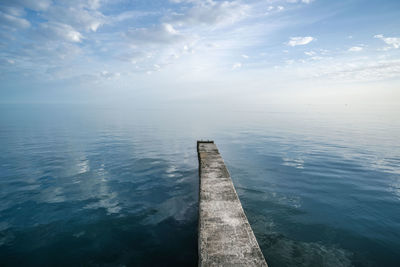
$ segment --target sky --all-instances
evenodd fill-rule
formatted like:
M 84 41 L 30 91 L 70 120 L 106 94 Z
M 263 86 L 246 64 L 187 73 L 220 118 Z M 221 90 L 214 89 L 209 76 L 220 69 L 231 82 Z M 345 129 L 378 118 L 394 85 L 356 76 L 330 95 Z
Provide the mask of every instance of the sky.
M 0 0 L 0 103 L 123 103 L 145 107 L 173 104 L 194 104 L 260 106 L 277 103 L 298 103 L 307 104 L 330 103 L 343 103 L 400 104 L 400 0 L 276 0 L 225 1 L 209 0 L 41 0 Z

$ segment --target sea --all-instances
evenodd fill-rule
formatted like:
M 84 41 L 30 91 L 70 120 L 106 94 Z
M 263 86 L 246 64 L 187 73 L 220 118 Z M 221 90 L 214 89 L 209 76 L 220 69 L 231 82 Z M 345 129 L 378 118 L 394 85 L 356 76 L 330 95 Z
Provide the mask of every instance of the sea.
M 247 217 L 269 266 L 400 266 L 400 110 L 379 105 L 363 106 L 349 105 L 300 105 L 294 108 L 270 105 L 249 109 L 231 106 L 210 108 L 201 106 L 136 108 L 132 106 L 76 104 L 1 104 L 0 109 L 0 266 L 197 266 L 198 204 L 199 179 L 196 140 L 214 140 L 228 168 Z

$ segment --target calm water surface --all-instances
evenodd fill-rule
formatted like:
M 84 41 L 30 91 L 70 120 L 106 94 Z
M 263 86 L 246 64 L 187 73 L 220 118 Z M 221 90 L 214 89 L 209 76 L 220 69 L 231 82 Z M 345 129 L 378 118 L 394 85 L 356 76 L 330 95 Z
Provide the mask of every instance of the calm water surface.
M 229 111 L 219 110 L 206 111 L 202 108 L 141 110 L 95 106 L 63 105 L 1 105 L 0 110 L 0 266 L 46 266 L 50 265 L 83 266 L 197 266 L 198 179 L 196 145 L 196 139 L 214 139 L 230 171 L 245 211 L 265 256 L 270 266 L 397 266 L 400 261 L 400 117 L 397 112 L 376 107 L 361 109 L 343 105 L 330 110 L 307 106 L 291 111 L 281 112 L 269 107 L 262 112 Z

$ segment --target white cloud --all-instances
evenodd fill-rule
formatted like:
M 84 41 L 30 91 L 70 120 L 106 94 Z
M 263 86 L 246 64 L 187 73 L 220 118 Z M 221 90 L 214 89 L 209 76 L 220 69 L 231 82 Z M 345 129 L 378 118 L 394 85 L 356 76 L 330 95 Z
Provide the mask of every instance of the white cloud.
M 53 2 L 50 0 L 37 0 L 33 1 L 29 0 L 20 0 L 25 6 L 31 9 L 36 11 L 40 11 L 47 10 L 51 4 Z
M 119 72 L 115 72 L 115 73 L 104 70 L 105 71 L 100 72 L 100 77 L 105 78 L 103 79 L 111 80 L 111 79 L 120 77 L 120 73 Z
M 400 46 L 400 38 L 398 37 L 385 37 L 381 34 L 377 34 L 379 35 L 375 35 L 374 38 L 376 38 L 380 39 L 385 42 L 385 43 L 393 48 L 398 49 Z
M 7 5 L 24 8 L 30 9 L 36 11 L 42 11 L 47 10 L 47 9 L 51 4 L 51 0 L 3 0 L 2 2 Z
M 239 62 L 237 62 L 233 64 L 232 69 L 237 69 L 242 67 L 242 64 Z
M 185 3 L 189 3 L 198 2 L 198 0 L 168 0 L 171 2 L 176 4 Z
M 290 46 L 294 47 L 294 46 L 310 44 L 309 43 L 314 40 L 316 39 L 310 36 L 305 36 L 307 37 L 291 37 L 288 43 L 286 43 Z
M 249 6 L 238 1 L 223 1 L 219 2 L 211 1 L 189 1 L 193 3 L 193 7 L 188 10 L 182 14 L 174 14 L 172 17 L 172 22 L 184 25 L 189 24 L 196 24 L 215 25 L 213 26 L 222 25 L 227 25 L 232 24 L 243 19 L 248 16 Z
M 101 4 L 101 0 L 88 0 L 88 4 L 87 2 L 89 8 L 94 9 L 96 9 L 100 8 Z
M 312 56 L 316 55 L 316 52 L 312 51 L 305 51 L 307 52 L 303 52 L 308 56 Z
M 91 31 L 95 32 L 101 25 L 105 24 L 106 20 L 105 16 L 101 13 L 95 10 L 88 9 L 82 6 L 67 6 L 69 7 L 61 6 L 52 6 L 43 16 L 48 20 L 54 22 L 70 25 L 76 29 L 87 31 Z
M 325 59 L 323 57 L 319 56 L 312 56 L 311 59 L 314 60 L 320 60 Z
M 278 6 L 268 6 L 267 9 L 267 13 L 275 10 L 278 11 L 282 11 L 286 8 L 285 7 L 280 5 Z
M 136 44 L 150 43 L 161 44 L 167 44 L 172 43 L 183 40 L 184 36 L 177 31 L 172 25 L 167 23 L 163 23 L 163 24 L 149 28 L 136 28 L 128 30 L 125 34 L 128 37 Z
M 350 48 L 347 50 L 350 52 L 359 52 L 363 50 L 363 47 L 358 46 L 355 46 Z
M 295 61 L 292 59 L 288 59 L 290 60 L 286 60 L 285 63 L 288 65 L 292 65 Z
M 80 32 L 76 31 L 74 28 L 69 25 L 58 23 L 51 22 L 47 23 L 42 23 L 37 31 L 37 35 L 42 38 L 44 38 L 48 40 L 52 40 L 56 41 L 60 39 L 65 41 L 72 42 L 81 42 L 83 38 L 83 37 Z
M 15 63 L 16 62 L 12 59 L 6 59 L 0 58 L 0 65 L 11 64 L 9 65 L 14 65 Z
M 393 76 L 397 66 L 372 66 L 368 69 L 361 69 L 345 64 L 327 64 L 329 57 L 347 57 L 352 60 L 360 55 L 368 57 L 368 53 L 342 53 L 347 50 L 352 52 L 361 51 L 364 46 L 356 43 L 354 47 L 345 47 L 341 50 L 332 44 L 326 44 L 326 48 L 333 49 L 325 52 L 316 47 L 317 43 L 304 47 L 316 39 L 301 32 L 293 34 L 296 27 L 308 28 L 309 18 L 303 18 L 303 13 L 296 15 L 298 9 L 283 0 L 251 1 L 175 0 L 176 5 L 169 5 L 168 8 L 137 10 L 118 6 L 113 3 L 107 6 L 106 1 L 92 1 L 64 0 L 32 8 L 43 10 L 31 16 L 32 11 L 16 6 L 8 11 L 0 7 L 1 12 L 27 22 L 31 21 L 33 27 L 18 26 L 20 30 L 4 31 L 0 34 L 10 33 L 10 37 L 16 37 L 14 41 L 2 41 L 11 48 L 2 47 L 4 53 L 2 63 L 10 69 L 25 68 L 38 73 L 44 69 L 49 70 L 46 76 L 61 80 L 80 74 L 105 83 L 109 80 L 120 76 L 120 83 L 149 72 L 158 77 L 163 77 L 167 82 L 185 72 L 185 79 L 190 82 L 201 80 L 223 80 L 225 74 L 245 78 L 255 72 L 272 73 L 274 66 L 280 63 L 280 70 L 276 72 L 278 77 L 281 70 L 288 71 L 295 79 L 301 68 L 317 66 L 310 71 L 310 76 L 326 66 L 337 66 L 337 69 L 320 74 L 332 77 L 342 76 L 351 79 L 353 71 L 357 78 L 367 77 L 369 72 L 384 78 L 384 70 Z M 375 37 L 385 41 L 386 45 L 396 49 L 399 45 L 395 38 L 385 38 L 382 34 Z M 288 18 L 278 11 L 284 7 L 295 15 Z M 283 48 L 274 46 L 275 40 L 282 40 L 286 43 Z M 274 11 L 274 17 L 264 15 L 266 9 Z M 290 35 L 282 36 L 289 31 L 295 36 L 289 39 Z M 291 1 L 306 4 L 312 1 Z M 288 48 L 303 45 L 302 49 Z M 7 59 L 16 60 L 13 66 Z M 304 9 L 311 6 L 302 5 Z M 12 25 L 9 21 L 4 24 Z
M 314 64 L 310 64 L 306 69 L 308 70 L 303 69 L 304 73 L 311 78 L 316 78 L 331 79 L 334 81 L 340 81 L 344 82 L 349 81 L 353 82 L 364 81 L 378 81 L 393 78 L 400 78 L 400 60 L 372 60 L 365 58 L 353 59 L 355 58 L 343 59 L 340 60 L 336 59 L 327 59 Z
M 123 21 L 141 18 L 143 17 L 150 16 L 158 15 L 160 13 L 158 12 L 140 11 L 134 10 L 130 10 L 128 11 L 124 11 L 120 13 L 117 15 L 107 17 L 109 23 L 119 23 Z
M 302 3 L 309 4 L 315 0 L 286 0 L 286 2 L 291 3 Z
M 0 24 L 2 24 L 4 26 L 22 29 L 31 27 L 30 26 L 30 22 L 27 20 L 23 18 L 18 17 L 13 15 L 4 13 L 0 11 Z

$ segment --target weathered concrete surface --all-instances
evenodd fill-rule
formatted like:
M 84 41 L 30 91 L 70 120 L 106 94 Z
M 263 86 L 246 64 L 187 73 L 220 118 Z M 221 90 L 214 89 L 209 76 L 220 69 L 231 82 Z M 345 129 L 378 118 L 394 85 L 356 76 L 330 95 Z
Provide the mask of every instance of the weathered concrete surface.
M 215 144 L 211 141 L 204 142 L 199 141 L 197 146 L 199 161 L 200 189 L 199 202 L 199 266 L 267 266 L 266 262 L 251 228 L 246 217 L 236 192 L 229 173 L 221 156 Z

